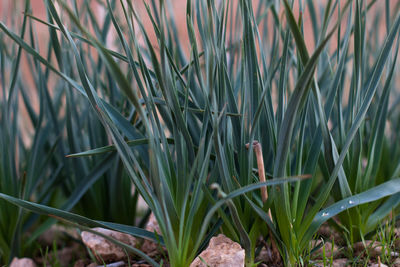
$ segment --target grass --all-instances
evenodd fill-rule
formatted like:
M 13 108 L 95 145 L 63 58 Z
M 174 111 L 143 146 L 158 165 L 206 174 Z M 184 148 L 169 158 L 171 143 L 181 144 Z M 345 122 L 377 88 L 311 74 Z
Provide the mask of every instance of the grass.
M 170 266 L 189 266 L 211 237 L 220 232 L 239 242 L 246 252 L 246 266 L 254 266 L 260 236 L 281 255 L 285 265 L 307 264 L 309 244 L 321 225 L 327 222 L 344 233 L 350 245 L 377 233 L 392 211 L 398 210 L 400 186 L 400 152 L 395 140 L 399 131 L 399 94 L 395 87 L 398 70 L 397 56 L 399 50 L 400 6 L 389 1 L 379 2 L 386 12 L 376 12 L 378 1 L 328 1 L 318 6 L 312 1 L 296 1 L 299 10 L 295 10 L 293 1 L 186 1 L 186 36 L 180 36 L 176 26 L 184 21 L 176 21 L 169 1 L 150 1 L 145 6 L 146 14 L 140 14 L 130 1 L 102 1 L 98 4 L 105 14 L 104 19 L 98 20 L 88 1 L 61 1 L 46 1 L 47 22 L 31 14 L 27 0 L 22 25 L 12 30 L 5 22 L 0 24 L 1 44 L 12 44 L 11 49 L 1 45 L 2 77 L 8 77 L 10 87 L 2 79 L 2 151 L 24 151 L 28 156 L 28 166 L 0 168 L 3 174 L 0 178 L 2 204 L 13 212 L 12 221 L 4 223 L 4 227 L 19 227 L 21 215 L 37 217 L 11 206 L 8 202 L 37 213 L 55 216 L 86 230 L 93 226 L 100 226 L 155 240 L 157 236 L 142 229 L 147 216 L 137 212 L 137 202 L 140 195 L 154 214 L 160 226 L 163 245 L 167 248 Z M 34 70 L 35 90 L 41 103 L 38 113 L 27 99 L 23 102 L 35 127 L 32 146 L 20 148 L 15 114 L 20 109 L 14 87 L 23 98 L 28 87 L 19 73 L 20 51 L 24 51 Z M 39 50 L 35 29 L 40 24 L 50 30 L 45 54 Z M 55 220 L 40 221 L 27 225 L 36 230 L 31 241 Z M 1 249 L 3 263 L 23 252 L 5 247 Z M 311 20 L 314 49 L 307 47 L 306 20 Z M 373 31 L 369 22 L 384 23 L 386 31 L 383 38 Z M 36 160 L 47 157 L 49 172 L 37 167 Z M 138 254 L 155 266 L 159 265 L 135 248 L 125 247 L 128 251 Z M 26 185 L 15 173 L 27 169 Z M 182 40 L 189 40 L 189 53 L 180 44 Z M 133 226 L 135 217 L 142 218 L 137 228 Z M 59 169 L 52 180 L 45 176 Z M 57 183 L 42 186 L 41 180 Z M 106 41 L 111 35 L 113 48 Z M 150 23 L 144 24 L 142 17 L 147 17 Z M 54 92 L 47 88 L 55 82 Z M 0 243 L 8 244 L 4 236 Z M 12 191 L 10 185 L 19 189 Z
M 2 72 L 1 125 L 1 141 L 0 188 L 2 193 L 43 204 L 60 207 L 64 210 L 70 210 L 100 220 L 109 220 L 119 223 L 144 225 L 148 213 L 145 209 L 140 211 L 143 221 L 135 221 L 136 208 L 139 196 L 137 192 L 132 195 L 132 188 L 118 156 L 109 155 L 71 160 L 66 158 L 65 155 L 109 142 L 104 130 L 96 119 L 95 115 L 75 92 L 68 91 L 66 85 L 52 77 L 48 70 L 41 69 L 38 61 L 24 54 L 22 48 L 14 45 L 6 46 L 7 42 L 2 34 L 1 56 L 2 62 Z M 14 256 L 33 253 L 36 238 L 54 223 L 54 219 L 45 220 L 35 215 L 26 213 L 1 200 L 1 249 L 0 258 L 2 263 L 8 263 Z M 21 24 L 21 36 L 25 36 L 33 47 L 38 49 L 39 45 L 48 46 L 48 51 L 53 51 L 53 43 L 45 44 L 37 41 L 37 32 L 29 17 L 25 16 Z M 30 13 L 30 1 L 25 1 L 24 6 L 26 15 Z M 22 236 L 25 231 L 32 232 L 29 238 Z M 70 66 L 64 65 L 64 71 L 71 72 Z M 18 12 L 18 4 L 14 4 L 14 12 Z M 45 58 L 49 61 L 52 55 L 48 53 Z M 29 68 L 29 74 L 26 69 L 26 64 Z

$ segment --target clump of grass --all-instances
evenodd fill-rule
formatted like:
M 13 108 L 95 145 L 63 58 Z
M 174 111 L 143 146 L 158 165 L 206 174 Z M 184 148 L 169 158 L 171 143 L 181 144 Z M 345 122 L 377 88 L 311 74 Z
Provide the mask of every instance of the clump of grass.
M 300 17 L 296 18 L 292 1 L 186 1 L 186 29 L 191 52 L 185 53 L 177 28 L 173 13 L 169 1 L 151 1 L 151 6 L 145 5 L 147 14 L 139 14 L 130 1 L 105 1 L 102 7 L 106 13 L 103 25 L 99 25 L 87 1 L 80 5 L 59 0 L 59 12 L 52 1 L 45 1 L 48 12 L 47 23 L 29 14 L 31 19 L 48 26 L 51 32 L 49 53 L 56 54 L 58 69 L 49 58 L 41 56 L 33 46 L 0 23 L 1 30 L 49 71 L 59 76 L 63 85 L 78 92 L 88 103 L 101 124 L 90 124 L 88 141 L 92 149 L 81 153 L 71 149 L 77 165 L 83 165 L 83 157 L 109 153 L 99 165 L 87 165 L 77 171 L 89 169 L 97 173 L 103 165 L 113 162 L 115 168 L 124 166 L 127 175 L 158 221 L 171 266 L 188 266 L 212 235 L 220 231 L 240 243 L 246 252 L 246 266 L 253 266 L 260 236 L 281 256 L 285 265 L 307 264 L 308 256 L 304 256 L 310 241 L 322 224 L 335 216 L 347 231 L 350 244 L 376 231 L 378 226 L 399 203 L 399 148 L 393 140 L 397 136 L 399 113 L 391 96 L 396 94 L 393 80 L 396 73 L 400 23 L 399 7 L 386 0 L 384 18 L 387 31 L 384 39 L 372 38 L 367 30 L 368 19 L 380 21 L 379 12 L 371 13 L 377 1 L 329 1 L 317 8 L 313 1 L 297 1 Z M 18 199 L 1 193 L 1 198 L 35 212 L 55 215 L 73 223 L 78 227 L 101 226 L 155 240 L 156 236 L 139 228 L 91 219 Z M 309 10 L 315 48 L 311 51 L 306 45 L 304 10 Z M 93 202 L 108 201 L 109 196 L 99 196 L 105 183 L 93 192 Z M 97 138 L 95 131 L 103 128 L 112 142 L 111 146 L 102 138 Z M 158 264 L 135 248 L 125 247 L 131 252 L 136 253 L 154 265 Z M 107 47 L 106 35 L 114 33 L 114 51 Z M 150 19 L 150 29 L 140 18 L 145 15 Z M 256 154 L 249 148 L 254 142 L 258 144 Z M 78 129 L 70 142 L 80 140 Z M 151 41 L 150 32 L 155 34 L 156 43 Z M 113 160 L 115 150 L 119 157 Z M 88 30 L 88 22 L 94 30 Z
M 54 187 L 57 183 L 57 179 L 60 172 L 62 163 L 58 159 L 58 136 L 49 130 L 53 125 L 51 120 L 53 114 L 59 114 L 60 109 L 50 109 L 49 100 L 55 105 L 60 103 L 59 95 L 50 96 L 46 83 L 47 77 L 38 64 L 36 60 L 29 57 L 27 63 L 31 71 L 35 75 L 32 82 L 20 78 L 21 73 L 20 69 L 23 61 L 23 48 L 14 45 L 9 46 L 4 34 L 0 36 L 0 56 L 1 60 L 0 69 L 1 76 L 0 111 L 0 192 L 16 197 L 48 205 L 57 197 Z M 38 217 L 27 213 L 5 201 L 1 199 L 0 204 L 0 263 L 8 264 L 14 256 L 31 252 L 33 245 L 23 241 L 23 233 L 39 222 Z M 19 29 L 19 36 L 31 39 L 30 43 L 33 47 L 37 45 L 34 40 L 35 32 L 26 16 L 22 21 L 18 21 Z M 23 131 L 29 128 L 28 124 L 33 127 L 33 135 L 28 137 L 28 133 Z M 25 12 L 29 11 L 30 5 L 28 0 L 23 7 Z M 34 98 L 38 98 L 37 107 L 32 104 Z
M 8 38 L 2 30 L 0 37 L 0 70 L 1 74 L 0 113 L 0 192 L 15 197 L 84 214 L 95 219 L 143 226 L 149 213 L 145 207 L 140 211 L 142 220 L 136 217 L 139 195 L 132 187 L 118 155 L 101 155 L 93 158 L 67 159 L 65 155 L 109 143 L 104 129 L 86 103 L 76 92 L 68 90 L 65 83 L 55 78 L 48 68 L 42 68 L 39 60 L 24 53 L 24 48 Z M 51 219 L 44 220 L 36 215 L 24 212 L 1 199 L 0 204 L 0 264 L 9 264 L 13 257 L 33 253 L 36 248 L 35 243 L 36 238 L 50 227 L 57 220 Z M 19 33 L 14 36 L 20 40 L 26 40 L 25 48 L 31 47 L 31 52 L 39 49 L 48 53 L 41 59 L 50 62 L 56 61 L 63 71 L 70 73 L 72 78 L 72 66 L 65 62 L 68 53 L 59 49 L 67 44 L 64 40 L 57 41 L 56 29 L 50 29 L 51 42 L 47 43 L 40 41 L 35 23 L 29 16 L 31 12 L 31 1 L 10 3 L 11 13 L 26 15 L 14 17 L 2 14 L 2 28 L 9 30 L 4 24 L 10 21 L 13 28 Z M 121 98 L 111 89 L 107 91 L 112 97 L 114 106 L 123 109 L 124 103 L 117 105 Z M 101 62 L 92 62 L 91 68 L 97 69 L 101 67 Z M 22 235 L 29 231 L 30 237 Z

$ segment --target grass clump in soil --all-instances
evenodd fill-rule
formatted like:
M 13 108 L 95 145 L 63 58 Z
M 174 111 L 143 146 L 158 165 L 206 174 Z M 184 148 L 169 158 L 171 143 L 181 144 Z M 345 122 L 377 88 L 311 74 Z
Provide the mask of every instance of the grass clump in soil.
M 212 236 L 221 232 L 240 244 L 245 251 L 245 266 L 257 265 L 256 257 L 263 245 L 274 252 L 276 262 L 288 266 L 311 264 L 310 242 L 324 223 L 342 233 L 349 247 L 376 235 L 393 211 L 398 211 L 400 184 L 400 148 L 396 143 L 399 131 L 399 93 L 397 88 L 400 17 L 400 6 L 392 1 L 332 0 L 324 2 L 304 1 L 212 1 L 186 0 L 185 20 L 175 18 L 172 1 L 150 1 L 143 4 L 143 13 L 130 1 L 48 1 L 44 3 L 47 17 L 41 18 L 32 13 L 29 0 L 19 21 L 13 29 L 10 23 L 20 17 L 5 18 L 0 24 L 2 88 L 0 117 L 2 160 L 0 171 L 0 203 L 10 215 L 1 214 L 0 260 L 8 264 L 14 255 L 23 255 L 35 238 L 53 223 L 53 219 L 45 220 L 25 211 L 48 215 L 67 221 L 79 228 L 102 227 L 124 232 L 137 237 L 158 241 L 167 251 L 169 264 L 176 267 L 188 266 L 205 247 Z M 151 211 L 159 224 L 160 236 L 142 229 Z M 17 122 L 24 119 L 31 123 L 33 135 L 27 137 L 29 144 L 25 144 Z M 124 246 L 128 253 L 134 253 L 156 267 L 160 264 L 136 247 Z M 32 82 L 24 80 L 22 54 L 33 71 Z M 29 229 L 32 234 L 28 243 L 22 245 L 22 232 Z M 45 27 L 49 32 L 43 40 L 37 37 L 38 27 Z M 138 208 L 139 198 L 144 200 L 149 210 Z M 30 102 L 31 92 L 38 100 L 38 108 Z M 384 35 L 374 30 L 378 24 L 384 25 Z M 384 244 L 393 243 L 384 235 L 378 235 Z M 21 109 L 27 111 L 28 116 L 17 116 Z M 392 261 L 385 252 L 380 260 Z M 98 16 L 93 6 L 101 10 L 103 16 Z M 185 34 L 178 30 L 184 24 Z

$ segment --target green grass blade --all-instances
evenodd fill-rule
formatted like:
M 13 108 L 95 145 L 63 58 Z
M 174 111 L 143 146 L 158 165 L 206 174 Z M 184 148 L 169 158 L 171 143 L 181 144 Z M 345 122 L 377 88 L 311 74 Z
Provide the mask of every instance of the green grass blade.
M 337 202 L 329 207 L 322 210 L 315 216 L 312 223 L 308 229 L 305 235 L 305 240 L 309 240 L 312 236 L 324 222 L 336 215 L 346 210 L 357 206 L 362 204 L 369 203 L 400 192 L 400 179 L 396 179 L 389 181 L 361 193 L 342 200 Z

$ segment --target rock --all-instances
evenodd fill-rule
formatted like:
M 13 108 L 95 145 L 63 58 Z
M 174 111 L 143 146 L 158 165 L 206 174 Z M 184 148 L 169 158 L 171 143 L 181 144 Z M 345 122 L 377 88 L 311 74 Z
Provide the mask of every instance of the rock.
M 383 250 L 381 243 L 376 241 L 374 242 L 370 240 L 366 240 L 368 241 L 365 241 L 365 247 L 363 242 L 358 242 L 353 244 L 354 254 L 357 256 L 361 254 L 366 253 L 367 248 L 368 249 L 368 253 L 370 257 L 375 258 L 378 256 L 380 256 L 382 254 Z
M 141 247 L 141 250 L 146 254 L 151 257 L 153 257 L 160 254 L 160 246 L 158 243 L 145 239 Z M 155 233 L 161 235 L 161 231 L 159 227 L 159 225 L 153 213 L 152 212 L 145 227 L 147 231 Z
M 20 259 L 15 257 L 12 261 L 10 265 L 10 267 L 36 267 L 36 264 L 32 259 L 28 258 L 22 258 Z
M 330 242 L 326 242 L 314 253 L 313 258 L 320 259 L 322 259 L 323 255 L 323 250 L 325 246 L 325 256 L 326 258 L 330 258 L 333 255 L 334 258 L 338 253 L 338 247 L 336 246 L 335 245 L 332 249 L 332 243 Z M 313 248 L 319 246 L 322 241 L 320 240 L 312 240 L 311 243 L 311 247 Z
M 89 232 L 85 231 L 81 233 L 81 237 L 83 242 L 93 253 L 100 262 L 104 261 L 106 262 L 124 260 L 127 256 L 127 255 L 124 249 L 120 247 L 100 236 Z M 93 228 L 93 230 L 102 234 L 108 236 L 128 245 L 133 246 L 137 245 L 136 239 L 132 236 L 128 234 L 118 232 L 102 228 Z
M 191 263 L 190 267 L 239 267 L 244 266 L 245 258 L 245 252 L 238 243 L 234 242 L 222 234 L 221 234 L 216 237 L 211 238 L 208 247 Z M 204 261 L 204 262 L 199 258 L 201 257 Z
M 160 234 L 161 232 L 159 225 L 156 219 L 156 218 L 152 212 L 151 215 L 150 214 L 149 219 L 145 227 L 146 230 L 152 232 L 154 232 Z

